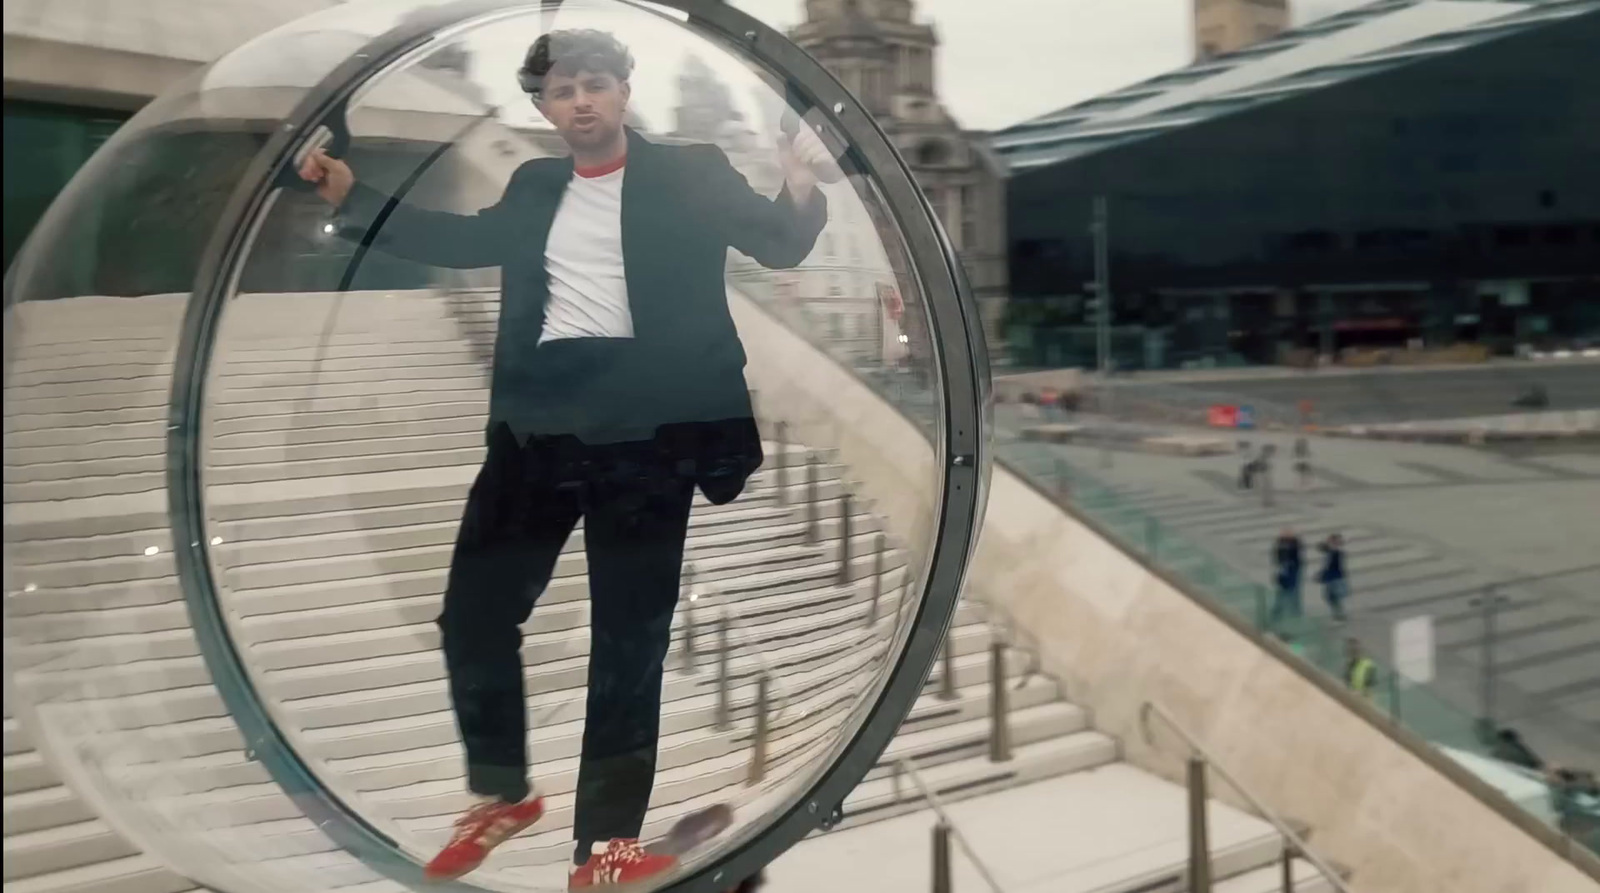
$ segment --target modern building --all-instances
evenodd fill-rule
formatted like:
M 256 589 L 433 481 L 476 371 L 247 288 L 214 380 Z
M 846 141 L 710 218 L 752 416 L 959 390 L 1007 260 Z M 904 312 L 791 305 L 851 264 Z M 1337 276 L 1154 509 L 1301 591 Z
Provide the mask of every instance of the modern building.
M 1600 133 L 1599 3 L 1588 0 L 1534 2 L 1383 0 L 1008 128 L 991 143 L 1008 165 L 1012 300 L 1006 335 L 1019 364 L 1094 365 L 1101 317 L 1094 297 L 1097 275 L 1109 278 L 1112 353 L 1119 368 L 1341 360 L 1402 359 L 1592 345 L 1600 336 Z M 1105 209 L 1104 265 L 1092 230 L 1097 202 Z
M 913 0 L 806 0 L 806 20 L 790 32 L 791 38 L 815 57 L 867 105 L 907 161 L 960 256 L 984 318 L 991 345 L 998 349 L 999 326 L 1009 289 L 1006 258 L 1004 169 L 980 134 L 962 129 L 939 101 L 934 72 L 939 39 L 933 24 L 915 21 Z

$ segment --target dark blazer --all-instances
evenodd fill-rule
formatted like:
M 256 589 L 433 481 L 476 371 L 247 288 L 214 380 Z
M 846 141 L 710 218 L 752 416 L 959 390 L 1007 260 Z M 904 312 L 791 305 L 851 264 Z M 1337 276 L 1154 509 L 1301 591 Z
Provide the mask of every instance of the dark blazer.
M 699 462 L 702 488 L 714 502 L 733 498 L 762 458 L 743 370 L 747 359 L 728 308 L 724 275 L 728 247 L 736 248 L 768 268 L 794 268 L 810 253 L 827 219 L 826 199 L 818 189 L 804 208 L 797 208 L 785 189 L 774 201 L 757 194 L 716 145 L 655 145 L 630 129 L 621 216 L 625 275 L 635 336 L 626 346 L 624 367 L 610 370 L 612 377 L 627 384 L 628 411 L 644 429 L 662 432 Z M 544 249 L 558 205 L 574 170 L 571 157 L 534 159 L 519 167 L 496 204 L 470 215 L 415 208 L 358 182 L 335 216 L 339 233 L 387 253 L 429 265 L 454 268 L 502 267 L 502 294 L 490 398 L 490 425 L 505 422 L 521 435 L 539 417 L 541 406 L 551 399 L 538 345 L 549 292 Z M 728 481 L 706 490 L 713 468 Z

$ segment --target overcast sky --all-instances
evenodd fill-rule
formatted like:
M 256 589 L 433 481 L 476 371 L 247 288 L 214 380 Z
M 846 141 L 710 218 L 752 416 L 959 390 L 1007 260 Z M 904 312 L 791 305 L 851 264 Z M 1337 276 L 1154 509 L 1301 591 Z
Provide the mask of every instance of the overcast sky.
M 996 129 L 1188 64 L 1192 57 L 1191 0 L 917 0 L 918 18 L 934 23 L 940 36 L 938 88 L 946 106 L 963 128 Z M 730 0 L 736 6 L 777 28 L 786 29 L 803 19 L 803 0 Z M 1291 0 L 1296 22 L 1304 22 L 1367 3 L 1373 0 Z

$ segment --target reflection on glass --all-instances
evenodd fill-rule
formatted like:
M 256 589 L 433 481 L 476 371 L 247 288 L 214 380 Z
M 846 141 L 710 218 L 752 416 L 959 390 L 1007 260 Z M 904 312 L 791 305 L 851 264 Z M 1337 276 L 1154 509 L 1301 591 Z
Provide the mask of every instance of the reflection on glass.
M 358 4 L 261 38 L 142 112 L 84 169 L 18 257 L 7 320 L 7 661 L 30 724 L 123 834 L 193 879 L 229 891 L 382 886 L 386 857 L 497 889 L 565 889 L 674 878 L 787 809 L 855 733 L 916 617 L 942 490 L 930 324 L 896 221 L 876 187 L 836 154 L 778 79 L 677 19 L 623 2 L 566 3 L 553 23 L 532 3 L 461 25 L 365 78 L 330 128 L 350 135 L 295 159 L 304 188 L 278 189 L 249 223 L 206 369 L 200 458 L 205 529 L 195 543 L 174 542 L 167 513 L 167 423 L 179 335 L 205 250 L 267 137 L 317 80 L 412 9 Z M 280 744 L 243 739 L 214 687 L 175 572 L 174 548 L 204 551 L 229 639 L 284 743 L 317 784 L 393 843 L 393 853 L 344 853 L 269 771 Z M 907 425 L 861 383 L 915 411 Z

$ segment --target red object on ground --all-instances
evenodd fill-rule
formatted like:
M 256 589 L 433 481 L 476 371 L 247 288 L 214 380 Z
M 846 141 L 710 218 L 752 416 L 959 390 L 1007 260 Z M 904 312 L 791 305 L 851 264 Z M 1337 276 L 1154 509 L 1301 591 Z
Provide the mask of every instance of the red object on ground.
M 1230 428 L 1238 427 L 1238 407 L 1233 405 L 1217 404 L 1209 407 L 1208 412 L 1208 425 L 1213 427 Z
M 569 890 L 604 890 L 609 887 L 637 882 L 653 877 L 669 870 L 676 865 L 676 858 L 665 854 L 648 852 L 635 840 L 611 840 L 605 851 L 595 853 L 569 877 Z
M 488 802 L 474 807 L 455 822 L 456 831 L 451 840 L 425 868 L 425 875 L 431 879 L 455 879 L 476 869 L 496 846 L 535 823 L 544 814 L 543 798 L 536 796 L 518 803 Z

